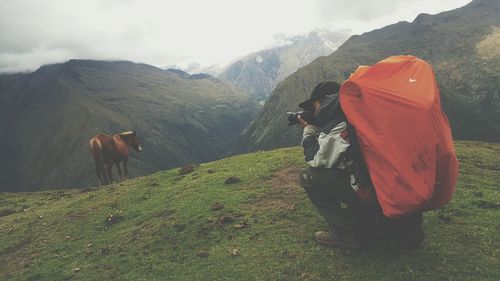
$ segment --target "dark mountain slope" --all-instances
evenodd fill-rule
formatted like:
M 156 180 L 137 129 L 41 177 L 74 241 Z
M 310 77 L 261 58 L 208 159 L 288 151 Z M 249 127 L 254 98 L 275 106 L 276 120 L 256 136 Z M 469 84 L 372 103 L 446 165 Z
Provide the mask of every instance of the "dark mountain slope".
M 420 14 L 413 23 L 401 22 L 358 36 L 353 36 L 330 56 L 318 59 L 288 77 L 276 87 L 258 119 L 252 125 L 240 142 L 238 151 L 244 151 L 294 145 L 299 142 L 299 131 L 295 128 L 288 128 L 284 112 L 298 109 L 297 104 L 308 97 L 313 87 L 319 82 L 325 79 L 344 80 L 360 65 L 369 65 L 394 54 L 414 55 L 426 60 L 432 64 L 435 70 L 441 93 L 443 106 L 450 120 L 455 138 L 496 141 L 500 141 L 500 48 L 500 0 L 476 0 L 461 8 L 435 15 Z
M 100 132 L 115 133 L 135 128 L 145 150 L 140 154 L 133 152 L 129 167 L 133 176 L 142 175 L 166 168 L 193 162 L 203 162 L 219 158 L 225 155 L 258 110 L 258 106 L 239 90 L 217 79 L 187 79 L 177 74 L 147 65 L 128 62 L 112 62 L 73 60 L 68 63 L 45 66 L 33 73 L 0 76 L 0 129 L 1 145 L 0 174 L 1 190 L 29 190 L 47 187 L 78 187 L 96 184 L 93 162 L 89 153 L 88 140 Z

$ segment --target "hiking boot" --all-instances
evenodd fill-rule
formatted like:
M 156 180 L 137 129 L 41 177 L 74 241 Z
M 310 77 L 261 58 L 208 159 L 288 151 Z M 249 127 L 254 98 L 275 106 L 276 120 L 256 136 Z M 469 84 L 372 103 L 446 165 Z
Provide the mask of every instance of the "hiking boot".
M 319 231 L 315 233 L 314 238 L 318 243 L 330 246 L 338 246 L 355 249 L 360 248 L 360 241 L 355 237 L 351 234 L 343 233 L 333 230 L 328 231 Z

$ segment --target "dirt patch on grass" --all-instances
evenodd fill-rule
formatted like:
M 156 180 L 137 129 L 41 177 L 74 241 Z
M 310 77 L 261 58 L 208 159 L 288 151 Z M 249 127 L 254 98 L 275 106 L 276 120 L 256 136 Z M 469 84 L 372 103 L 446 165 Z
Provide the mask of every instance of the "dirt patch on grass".
M 288 167 L 277 171 L 272 174 L 270 182 L 272 183 L 273 188 L 283 186 L 294 186 L 299 187 L 299 174 L 301 170 L 301 168 L 292 166 L 293 167 Z
M 15 214 L 17 211 L 13 209 L 4 209 L 0 210 L 0 217 L 9 216 L 7 215 Z
M 260 197 L 255 199 L 252 203 L 252 205 L 262 208 L 271 209 L 280 209 L 288 211 L 294 211 L 295 207 L 296 197 L 302 190 L 299 183 L 299 175 L 301 168 L 293 166 L 276 171 L 272 174 L 270 179 L 267 181 L 272 187 Z

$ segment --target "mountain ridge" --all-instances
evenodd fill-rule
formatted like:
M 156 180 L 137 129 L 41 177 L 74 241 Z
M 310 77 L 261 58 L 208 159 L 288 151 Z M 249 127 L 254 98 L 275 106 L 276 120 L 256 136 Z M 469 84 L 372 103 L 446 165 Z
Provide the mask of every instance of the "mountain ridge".
M 310 92 L 317 83 L 329 79 L 343 82 L 360 65 L 371 65 L 392 55 L 414 55 L 429 62 L 433 66 L 441 94 L 442 105 L 450 120 L 454 136 L 459 139 L 469 139 L 495 141 L 500 141 L 500 85 L 498 74 L 500 70 L 500 52 L 485 61 L 477 53 L 476 45 L 495 32 L 494 26 L 500 27 L 500 6 L 491 1 L 480 1 L 476 0 L 461 8 L 432 15 L 420 15 L 412 22 L 401 22 L 359 35 L 352 36 L 330 56 L 318 58 L 291 75 L 278 84 L 264 107 L 262 112 L 242 138 L 235 153 L 256 150 L 296 145 L 300 140 L 300 129 L 287 127 L 285 112 L 297 110 L 297 104 L 309 97 Z
M 347 33 L 343 31 L 334 31 L 317 29 L 310 32 L 306 35 L 300 35 L 281 38 L 282 44 L 274 48 L 266 49 L 249 54 L 227 66 L 217 77 L 238 87 L 258 101 L 265 101 L 276 85 L 286 77 L 301 67 L 307 64 L 318 57 L 330 54 L 347 38 Z

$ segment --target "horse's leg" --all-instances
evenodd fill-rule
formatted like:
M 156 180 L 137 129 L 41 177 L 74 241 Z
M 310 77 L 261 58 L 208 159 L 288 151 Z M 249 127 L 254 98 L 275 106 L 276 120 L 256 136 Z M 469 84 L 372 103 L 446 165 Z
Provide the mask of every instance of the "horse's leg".
M 99 186 L 103 185 L 103 181 L 101 177 L 101 172 L 98 165 L 97 164 L 96 162 L 96 173 L 98 180 L 98 186 Z
M 100 169 L 100 178 L 102 185 L 106 185 L 110 183 L 109 182 L 105 167 L 106 167 L 106 164 L 103 163 L 102 167 Z
M 106 178 L 104 164 L 104 157 L 102 149 L 102 145 L 100 141 L 98 139 L 94 138 L 90 141 L 90 149 L 92 156 L 93 156 L 96 168 L 96 173 L 98 180 L 98 186 L 105 185 L 106 183 Z
M 123 162 L 125 177 L 125 179 L 128 179 L 128 172 L 127 165 L 128 159 L 125 159 Z
M 107 163 L 106 167 L 107 173 L 109 179 L 109 183 L 112 184 L 113 182 L 112 173 L 112 169 L 113 163 L 111 162 L 112 163 Z
M 120 162 L 116 162 L 116 164 L 118 171 L 118 181 L 121 181 L 122 179 L 122 174 L 120 166 Z

